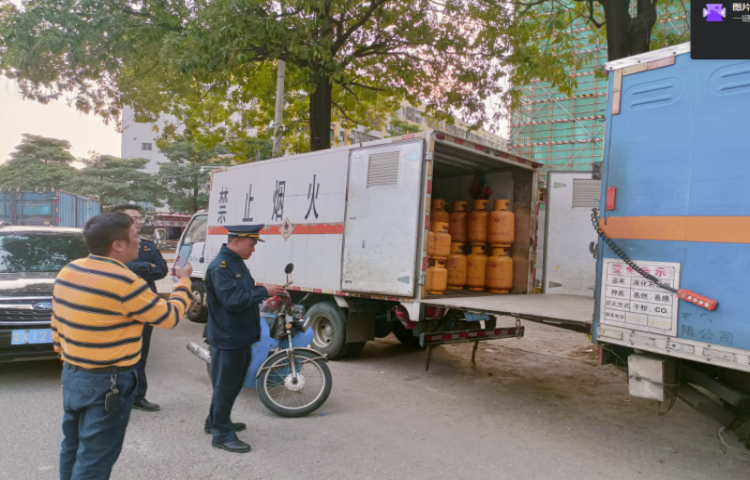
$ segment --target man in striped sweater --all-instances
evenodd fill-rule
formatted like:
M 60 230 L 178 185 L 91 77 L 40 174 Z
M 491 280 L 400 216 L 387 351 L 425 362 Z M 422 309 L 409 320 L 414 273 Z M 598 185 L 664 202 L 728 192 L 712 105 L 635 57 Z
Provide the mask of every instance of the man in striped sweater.
M 84 226 L 83 236 L 90 253 L 89 257 L 69 263 L 57 276 L 53 296 L 52 330 L 55 347 L 64 362 L 62 378 L 63 388 L 63 438 L 60 457 L 60 480 L 109 479 L 112 468 L 120 453 L 137 390 L 136 366 L 141 356 L 142 332 L 145 324 L 165 329 L 175 328 L 191 302 L 191 265 L 175 269 L 179 282 L 168 301 L 160 298 L 146 283 L 124 265 L 138 257 L 139 241 L 133 220 L 123 213 L 109 213 L 92 217 Z

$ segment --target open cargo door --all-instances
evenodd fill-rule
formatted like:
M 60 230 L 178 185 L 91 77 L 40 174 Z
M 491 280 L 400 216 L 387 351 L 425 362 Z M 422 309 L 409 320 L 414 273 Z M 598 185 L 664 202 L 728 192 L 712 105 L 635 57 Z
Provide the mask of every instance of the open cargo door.
M 410 297 L 415 295 L 417 271 L 417 255 L 420 227 L 423 151 L 423 139 L 351 150 L 344 238 L 342 289 L 346 291 Z
M 591 172 L 549 172 L 546 202 L 546 223 L 544 233 L 544 254 L 543 293 L 548 294 L 577 295 L 593 297 L 596 284 L 596 262 L 588 247 L 598 241 L 598 235 L 591 224 L 591 209 L 599 206 L 601 194 L 601 180 L 591 179 Z

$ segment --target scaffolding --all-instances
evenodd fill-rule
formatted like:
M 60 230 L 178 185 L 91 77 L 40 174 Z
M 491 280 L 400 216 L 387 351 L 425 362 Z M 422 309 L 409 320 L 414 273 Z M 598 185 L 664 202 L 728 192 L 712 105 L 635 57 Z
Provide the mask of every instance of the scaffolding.
M 520 107 L 512 112 L 510 130 L 510 150 L 544 164 L 542 175 L 546 178 L 547 171 L 591 171 L 593 162 L 600 161 L 603 152 L 608 80 L 595 75 L 597 69 L 601 69 L 607 61 L 606 42 L 590 41 L 593 33 L 590 27 L 580 19 L 569 26 L 576 38 L 576 55 L 587 55 L 586 60 L 580 68 L 572 67 L 566 72 L 577 79 L 578 86 L 569 97 L 555 89 L 547 82 L 537 80 L 528 85 L 520 87 L 522 95 Z M 668 16 L 663 7 L 658 10 L 658 18 L 663 20 L 652 30 L 652 38 L 656 36 L 665 37 L 671 33 L 681 35 L 689 31 L 689 12 L 672 12 Z

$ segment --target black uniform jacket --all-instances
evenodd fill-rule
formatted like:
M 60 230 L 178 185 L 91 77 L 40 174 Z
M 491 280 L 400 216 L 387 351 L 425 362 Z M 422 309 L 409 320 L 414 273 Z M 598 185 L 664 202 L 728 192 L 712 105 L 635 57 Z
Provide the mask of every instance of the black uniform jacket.
M 168 267 L 166 262 L 157 248 L 155 243 L 142 239 L 141 240 L 137 259 L 126 264 L 131 271 L 146 281 L 152 291 L 158 293 L 156 288 L 155 281 L 160 280 L 166 277 L 168 273 Z
M 248 347 L 254 342 L 260 339 L 260 318 L 259 305 L 268 295 L 267 288 L 257 285 L 240 256 L 223 245 L 219 253 L 210 264 L 206 273 L 206 287 L 209 313 L 206 337 L 210 345 L 217 348 L 230 349 Z

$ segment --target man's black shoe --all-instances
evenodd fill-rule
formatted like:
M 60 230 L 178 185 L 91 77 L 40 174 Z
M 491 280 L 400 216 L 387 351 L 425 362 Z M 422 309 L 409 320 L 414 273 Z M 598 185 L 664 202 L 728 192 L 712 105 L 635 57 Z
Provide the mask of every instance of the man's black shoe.
M 135 402 L 133 408 L 145 411 L 151 412 L 155 412 L 160 410 L 160 406 L 157 404 L 149 402 L 145 399 L 144 400 Z
M 238 432 L 246 430 L 246 424 L 239 422 L 238 422 L 234 424 L 235 426 L 235 432 Z M 204 428 L 204 432 L 207 434 L 211 433 L 209 428 Z
M 251 451 L 251 446 L 248 444 L 239 440 L 235 440 L 219 444 L 220 443 L 212 443 L 212 446 L 218 448 L 223 449 L 229 452 L 236 453 L 247 453 Z

